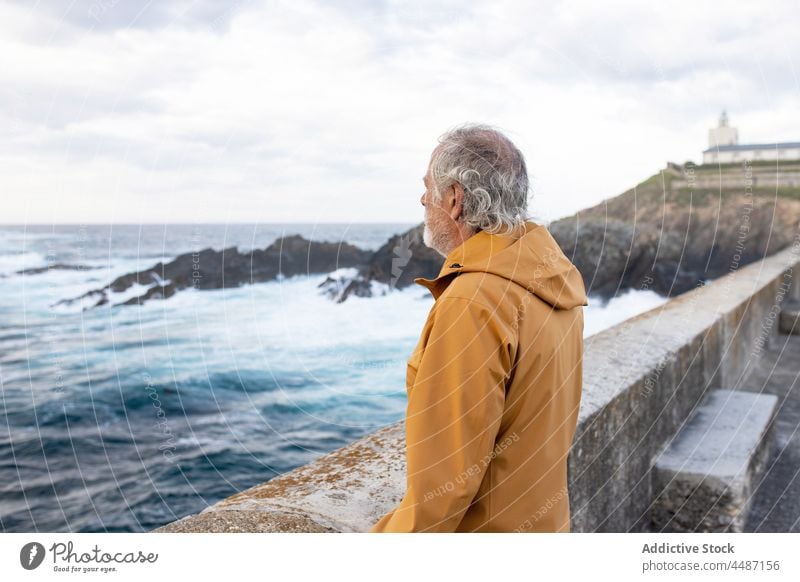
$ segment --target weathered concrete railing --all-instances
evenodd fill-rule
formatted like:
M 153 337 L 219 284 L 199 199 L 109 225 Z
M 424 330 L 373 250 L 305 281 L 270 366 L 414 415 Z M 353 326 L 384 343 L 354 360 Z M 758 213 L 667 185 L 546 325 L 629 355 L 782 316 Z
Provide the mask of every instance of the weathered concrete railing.
M 745 386 L 749 370 L 778 329 L 780 306 L 786 299 L 800 299 L 800 237 L 791 247 L 675 298 L 661 306 L 586 339 L 584 359 L 584 386 L 578 428 L 569 461 L 572 531 L 628 531 L 647 530 L 653 496 L 651 473 L 653 462 L 710 388 L 738 389 Z M 200 512 L 155 530 L 167 532 L 276 531 L 365 531 L 401 499 L 406 485 L 403 422 L 385 428 L 299 468 L 226 499 Z
M 746 185 L 755 189 L 762 188 L 795 188 L 800 186 L 800 169 L 796 162 L 786 162 L 786 167 L 781 161 L 781 169 L 777 172 L 774 165 L 743 165 L 735 170 L 728 169 L 721 171 L 715 167 L 712 171 L 706 170 L 690 175 L 683 175 L 683 170 L 670 172 L 679 176 L 671 181 L 671 189 L 677 189 L 706 190 L 718 193 L 722 189 L 736 189 L 743 190 Z

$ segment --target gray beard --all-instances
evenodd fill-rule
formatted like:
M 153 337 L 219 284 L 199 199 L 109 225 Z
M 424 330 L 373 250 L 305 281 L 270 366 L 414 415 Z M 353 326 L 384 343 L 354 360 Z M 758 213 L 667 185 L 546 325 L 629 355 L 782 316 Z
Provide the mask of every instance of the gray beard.
M 425 246 L 434 250 L 444 258 L 448 255 L 440 249 L 447 247 L 446 244 L 439 244 L 442 243 L 446 243 L 446 241 L 442 241 L 437 238 L 429 227 L 427 222 L 425 221 L 423 233 L 423 242 Z

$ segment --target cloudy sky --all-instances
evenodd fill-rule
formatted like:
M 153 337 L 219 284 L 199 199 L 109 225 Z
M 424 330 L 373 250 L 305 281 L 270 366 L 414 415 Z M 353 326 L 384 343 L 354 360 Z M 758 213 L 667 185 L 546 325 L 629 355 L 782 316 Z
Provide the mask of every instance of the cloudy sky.
M 525 153 L 534 188 L 529 207 L 535 217 L 548 222 L 615 195 L 661 169 L 667 161 L 700 160 L 709 130 L 725 107 L 744 142 L 800 141 L 800 17 L 795 2 L 736 3 L 672 2 L 415 2 L 348 0 L 339 2 L 231 0 L 31 0 L 0 3 L 0 223 L 329 222 L 411 222 L 421 220 L 422 175 L 438 134 L 464 120 L 491 123 L 506 131 Z

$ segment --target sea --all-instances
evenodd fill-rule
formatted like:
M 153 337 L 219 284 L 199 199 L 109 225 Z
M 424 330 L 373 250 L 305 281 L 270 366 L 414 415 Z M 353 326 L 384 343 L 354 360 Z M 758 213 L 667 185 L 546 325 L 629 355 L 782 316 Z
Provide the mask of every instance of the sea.
M 326 274 L 310 274 L 223 290 L 183 290 L 167 300 L 151 300 L 143 305 L 86 307 L 86 302 L 61 303 L 107 284 L 119 275 L 140 271 L 184 253 L 237 246 L 240 251 L 267 247 L 279 237 L 298 234 L 315 241 L 346 242 L 374 251 L 390 237 L 411 228 L 412 224 L 233 224 L 75 225 L 0 225 L 0 532 L 142 532 L 175 520 L 310 461 L 402 418 L 406 407 L 405 365 L 433 301 L 427 289 L 416 286 L 370 298 L 353 297 L 336 304 L 317 287 Z M 606 302 L 590 295 L 585 314 L 586 337 L 667 301 L 651 291 L 630 290 Z M 83 266 L 79 269 L 40 269 L 57 265 Z

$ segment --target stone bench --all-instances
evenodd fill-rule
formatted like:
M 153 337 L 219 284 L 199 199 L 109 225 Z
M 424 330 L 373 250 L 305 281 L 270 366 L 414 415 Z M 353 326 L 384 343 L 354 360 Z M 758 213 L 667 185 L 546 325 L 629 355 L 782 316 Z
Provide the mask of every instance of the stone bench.
M 780 313 L 779 324 L 780 332 L 784 334 L 800 335 L 800 301 L 787 301 L 783 306 Z
M 774 438 L 774 423 L 778 400 L 775 395 L 717 389 L 709 392 L 695 413 L 656 459 L 652 475 L 655 500 L 651 509 L 652 525 L 655 531 L 692 532 L 739 532 L 743 530 L 754 488 L 769 459 Z

